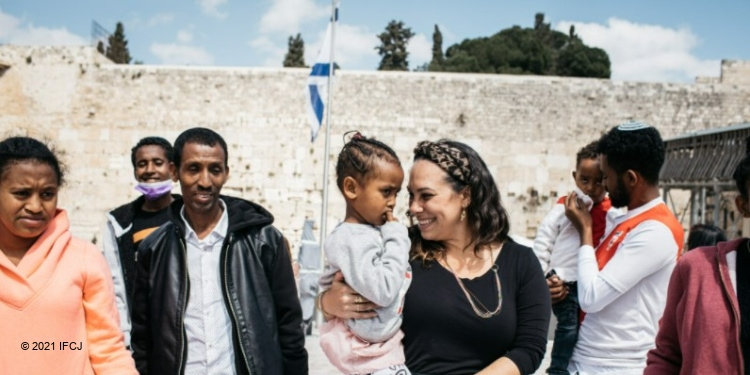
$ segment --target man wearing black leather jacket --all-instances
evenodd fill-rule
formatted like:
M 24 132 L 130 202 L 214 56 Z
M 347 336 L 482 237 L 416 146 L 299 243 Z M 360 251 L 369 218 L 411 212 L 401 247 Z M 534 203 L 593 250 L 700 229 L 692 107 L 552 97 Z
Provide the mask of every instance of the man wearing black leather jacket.
M 174 170 L 180 182 L 183 197 L 171 205 L 172 219 L 145 239 L 138 249 L 133 309 L 132 350 L 140 374 L 308 374 L 308 366 L 300 306 L 287 245 L 279 231 L 272 226 L 273 216 L 259 205 L 245 200 L 219 195 L 229 173 L 227 147 L 222 137 L 208 128 L 193 128 L 182 133 L 174 143 Z

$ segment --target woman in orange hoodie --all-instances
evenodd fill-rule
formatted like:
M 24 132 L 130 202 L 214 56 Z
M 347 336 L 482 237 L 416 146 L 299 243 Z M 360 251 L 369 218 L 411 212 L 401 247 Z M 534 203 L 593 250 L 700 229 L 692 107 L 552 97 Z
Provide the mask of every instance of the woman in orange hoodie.
M 71 236 L 66 211 L 57 208 L 58 191 L 63 181 L 63 172 L 57 157 L 47 146 L 37 140 L 26 137 L 13 137 L 0 142 L 0 333 L 0 374 L 79 374 L 84 375 L 137 374 L 132 357 L 124 345 L 115 302 L 111 276 L 104 258 L 94 245 Z

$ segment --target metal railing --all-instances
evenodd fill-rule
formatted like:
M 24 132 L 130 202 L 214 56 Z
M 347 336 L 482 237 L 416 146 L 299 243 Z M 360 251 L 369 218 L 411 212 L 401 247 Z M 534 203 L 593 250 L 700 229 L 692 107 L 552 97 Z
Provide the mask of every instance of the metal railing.
M 713 129 L 685 135 L 665 141 L 666 157 L 660 175 L 660 180 L 664 199 L 678 217 L 686 229 L 697 223 L 707 223 L 716 225 L 723 229 L 729 238 L 742 235 L 742 215 L 735 209 L 733 200 L 737 189 L 732 175 L 736 166 L 745 157 L 747 150 L 747 141 L 750 136 L 750 122 L 719 129 Z M 673 197 L 672 190 L 687 190 L 691 193 L 689 199 L 681 210 Z M 689 218 L 689 223 L 685 223 L 684 218 Z
M 734 184 L 732 176 L 735 167 L 746 154 L 746 140 L 750 135 L 750 123 L 731 126 L 721 129 L 714 129 L 682 136 L 665 141 L 666 158 L 660 174 L 660 182 L 663 187 L 672 187 L 687 188 L 707 186 L 719 186 L 731 188 Z

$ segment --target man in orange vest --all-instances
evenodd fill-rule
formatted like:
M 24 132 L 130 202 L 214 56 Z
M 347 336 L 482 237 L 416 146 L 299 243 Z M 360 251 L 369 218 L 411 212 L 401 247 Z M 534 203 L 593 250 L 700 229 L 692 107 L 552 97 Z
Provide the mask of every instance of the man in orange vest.
M 665 158 L 664 144 L 658 130 L 641 122 L 627 122 L 612 129 L 599 140 L 598 151 L 605 184 L 613 207 L 627 207 L 627 213 L 617 218 L 613 229 L 604 235 L 597 248 L 593 248 L 592 221 L 590 214 L 575 193 L 571 193 L 566 201 L 566 215 L 579 232 L 581 244 L 578 256 L 578 299 L 584 315 L 577 341 L 568 370 L 582 375 L 605 374 L 643 374 L 648 350 L 654 347 L 654 340 L 665 304 L 668 283 L 682 245 L 684 233 L 682 226 L 660 198 L 658 177 Z

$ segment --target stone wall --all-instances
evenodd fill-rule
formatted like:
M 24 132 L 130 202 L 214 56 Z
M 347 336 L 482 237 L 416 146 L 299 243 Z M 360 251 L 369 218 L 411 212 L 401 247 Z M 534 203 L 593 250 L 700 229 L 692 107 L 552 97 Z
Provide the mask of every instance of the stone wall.
M 725 84 L 742 85 L 750 85 L 750 61 L 724 60 L 721 63 L 721 82 Z
M 490 167 L 512 219 L 511 233 L 532 238 L 539 222 L 557 198 L 571 189 L 576 150 L 616 124 L 629 119 L 641 119 L 659 128 L 665 139 L 684 133 L 750 121 L 750 86 L 717 82 L 689 84 L 622 82 L 606 80 L 552 77 L 435 73 L 360 72 L 341 70 L 337 76 L 333 93 L 330 156 L 324 156 L 325 128 L 316 142 L 310 144 L 304 97 L 308 69 L 181 67 L 112 64 L 89 48 L 14 47 L 0 45 L 0 62 L 10 66 L 0 77 L 0 131 L 1 135 L 24 133 L 49 139 L 62 151 L 69 166 L 69 183 L 63 192 L 60 205 L 70 211 L 74 233 L 88 239 L 99 237 L 106 211 L 136 197 L 129 150 L 142 136 L 159 135 L 173 141 L 180 132 L 192 126 L 210 127 L 222 134 L 228 142 L 230 177 L 223 193 L 257 201 L 275 214 L 277 226 L 297 245 L 305 217 L 320 219 L 324 160 L 331 161 L 328 230 L 344 216 L 344 203 L 335 185 L 334 163 L 345 131 L 355 129 L 392 145 L 401 158 L 408 176 L 412 148 L 419 140 L 445 137 L 464 141 L 476 148 Z M 405 187 L 398 200 L 397 213 L 403 221 L 407 203 Z

